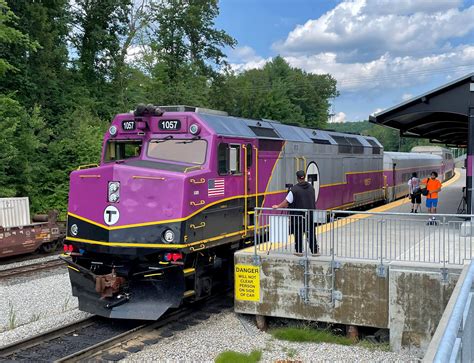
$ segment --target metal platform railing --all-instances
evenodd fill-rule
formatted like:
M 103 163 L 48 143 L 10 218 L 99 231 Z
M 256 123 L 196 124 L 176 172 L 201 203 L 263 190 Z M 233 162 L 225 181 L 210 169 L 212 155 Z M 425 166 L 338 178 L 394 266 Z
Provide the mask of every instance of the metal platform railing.
M 255 254 L 286 253 L 309 256 L 318 252 L 322 255 L 355 259 L 378 260 L 382 263 L 393 261 L 400 261 L 454 264 L 461 264 L 472 258 L 474 250 L 472 233 L 465 228 L 465 222 L 474 218 L 472 215 L 438 214 L 433 222 L 430 214 L 388 213 L 338 211 L 256 208 Z
M 474 362 L 474 356 L 474 276 L 474 262 L 471 261 L 469 265 L 466 265 L 459 279 L 441 319 L 436 331 L 424 357 L 424 362 L 434 362 L 438 363 L 451 362 Z

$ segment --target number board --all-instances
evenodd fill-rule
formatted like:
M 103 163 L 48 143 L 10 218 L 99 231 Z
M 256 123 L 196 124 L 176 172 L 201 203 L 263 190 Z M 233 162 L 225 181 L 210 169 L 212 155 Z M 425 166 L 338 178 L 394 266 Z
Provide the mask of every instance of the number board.
M 179 120 L 160 120 L 158 123 L 159 129 L 161 130 L 172 131 L 176 131 L 181 129 L 181 121 Z
M 126 120 L 122 122 L 122 129 L 125 131 L 131 131 L 135 130 L 136 126 L 135 121 L 131 120 Z

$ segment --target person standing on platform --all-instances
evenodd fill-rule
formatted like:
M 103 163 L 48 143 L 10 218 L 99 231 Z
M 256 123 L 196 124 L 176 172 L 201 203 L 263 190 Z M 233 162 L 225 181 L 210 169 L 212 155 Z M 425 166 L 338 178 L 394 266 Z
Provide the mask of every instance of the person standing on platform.
M 426 202 L 426 206 L 430 214 L 437 214 L 438 198 L 438 194 L 441 190 L 441 182 L 437 179 L 438 175 L 437 171 L 433 171 L 430 176 L 430 178 L 425 178 L 422 182 L 425 186 L 428 192 Z M 436 224 L 436 220 L 435 216 L 432 216 L 427 224 Z
M 285 198 L 280 204 L 271 206 L 275 209 L 289 207 L 296 209 L 305 209 L 309 210 L 308 214 L 309 226 L 309 243 L 311 252 L 314 256 L 319 254 L 319 247 L 315 238 L 313 211 L 315 208 L 315 191 L 312 185 L 305 180 L 306 175 L 302 169 L 296 172 L 297 184 L 292 187 Z M 290 233 L 294 234 L 296 255 L 301 256 L 303 251 L 303 234 L 306 229 L 305 212 L 294 212 L 290 218 Z
M 412 176 L 408 182 L 409 189 L 409 193 L 411 200 L 412 205 L 411 212 L 412 213 L 417 213 L 420 208 L 420 212 L 421 210 L 421 199 L 420 180 L 417 176 L 417 172 L 412 172 Z

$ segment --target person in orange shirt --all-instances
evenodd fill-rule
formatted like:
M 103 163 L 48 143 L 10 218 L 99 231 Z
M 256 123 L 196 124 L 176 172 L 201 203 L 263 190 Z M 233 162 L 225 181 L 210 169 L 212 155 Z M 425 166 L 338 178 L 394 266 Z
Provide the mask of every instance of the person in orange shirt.
M 427 178 L 422 181 L 428 191 L 426 202 L 426 206 L 430 214 L 436 214 L 437 210 L 438 202 L 438 194 L 441 190 L 441 182 L 437 179 L 438 175 L 437 171 L 433 171 L 430 176 L 430 178 Z M 431 219 L 433 222 L 436 218 L 433 216 Z

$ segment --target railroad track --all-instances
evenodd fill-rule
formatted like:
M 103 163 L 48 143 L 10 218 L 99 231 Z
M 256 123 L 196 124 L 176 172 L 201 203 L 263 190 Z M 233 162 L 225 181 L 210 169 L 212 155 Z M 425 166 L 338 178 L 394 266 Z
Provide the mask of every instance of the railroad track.
M 0 270 L 0 279 L 1 279 L 17 275 L 25 274 L 35 272 L 39 270 L 44 270 L 54 268 L 61 266 L 64 266 L 64 262 L 58 259 L 59 260 L 53 260 L 40 262 L 22 266 L 15 267 L 3 270 Z
M 96 359 L 110 360 L 114 361 L 124 358 L 128 354 L 138 352 L 147 345 L 155 344 L 160 340 L 172 336 L 175 331 L 185 330 L 189 326 L 195 325 L 209 318 L 211 314 L 219 312 L 224 309 L 229 309 L 232 305 L 232 300 L 221 293 L 197 303 L 188 305 L 164 314 L 158 321 L 151 322 L 118 320 L 107 319 L 95 316 L 73 323 L 61 328 L 51 330 L 47 332 L 4 347 L 0 349 L 0 359 L 28 361 L 80 362 Z

